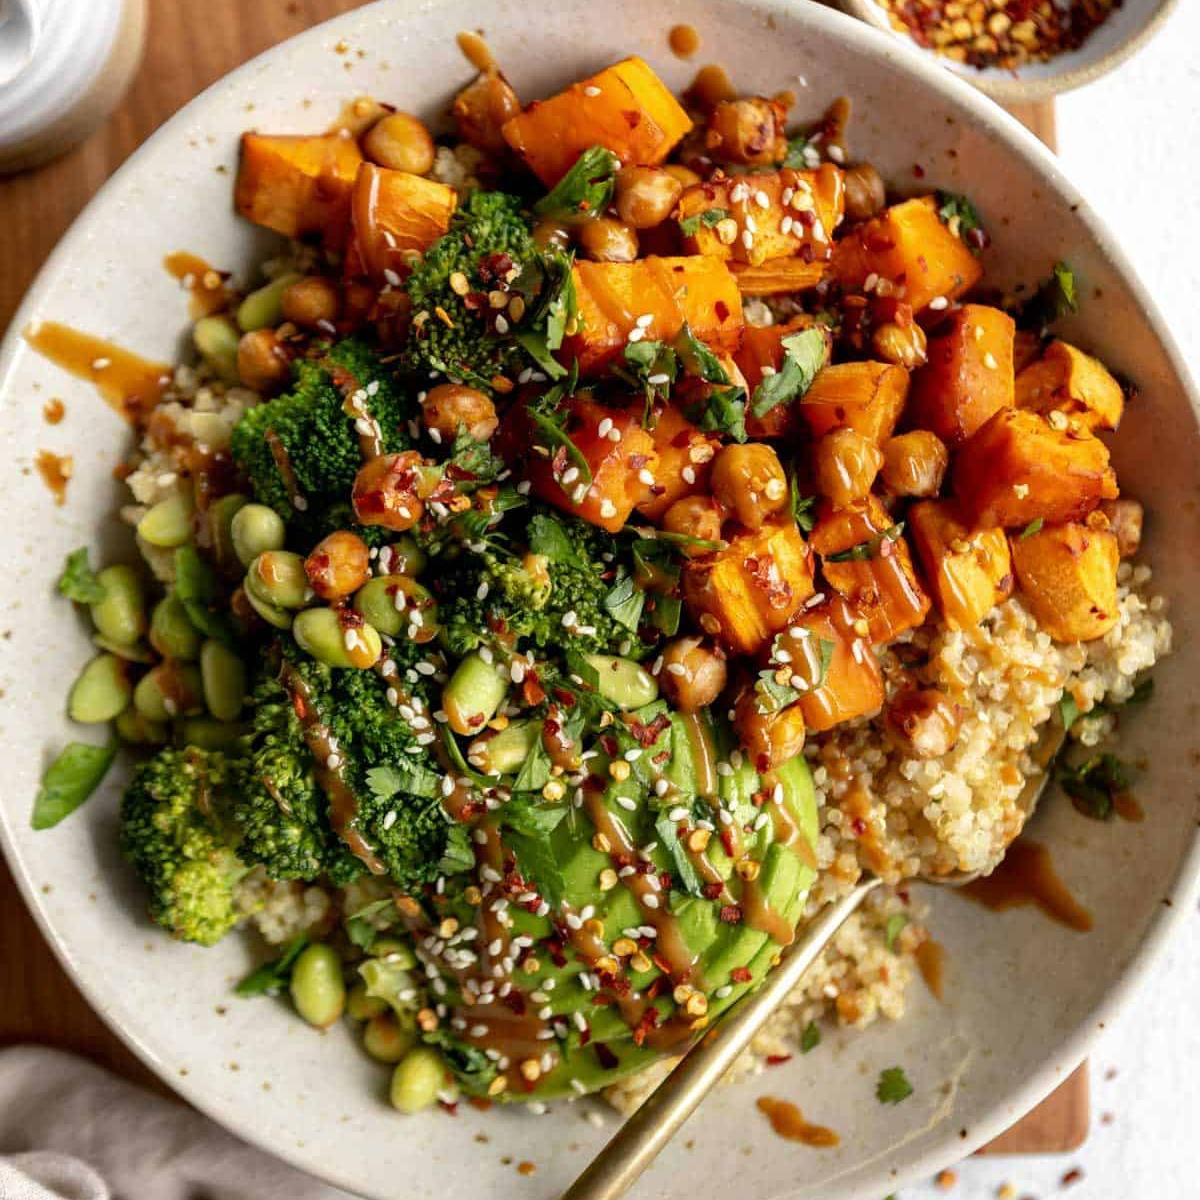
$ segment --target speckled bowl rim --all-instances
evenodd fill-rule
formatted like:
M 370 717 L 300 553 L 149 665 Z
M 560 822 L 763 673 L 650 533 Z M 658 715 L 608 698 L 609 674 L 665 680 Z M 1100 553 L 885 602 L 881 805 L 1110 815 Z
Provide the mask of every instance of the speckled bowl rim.
M 999 1094 L 965 1133 L 948 1129 L 896 1176 L 880 1163 L 877 1184 L 855 1183 L 853 1192 L 829 1192 L 828 1200 L 884 1194 L 953 1162 L 1002 1133 L 1020 1113 L 1028 1112 L 1078 1066 L 1099 1034 L 1131 998 L 1174 931 L 1200 895 L 1200 833 L 1195 833 L 1164 895 L 1135 954 L 1103 998 L 1058 1044 L 1056 1052 L 1016 1087 Z M 117 981 L 76 974 L 69 945 L 57 935 L 46 904 L 26 862 L 14 852 L 10 811 L 0 806 L 0 842 L 26 903 L 48 944 L 94 1010 L 168 1087 L 239 1137 L 332 1184 L 353 1192 L 363 1182 L 322 1156 L 319 1146 L 283 1144 L 258 1133 L 252 1122 L 223 1113 L 203 1087 L 175 1073 L 131 1023 L 121 1023 L 108 1002 L 120 991 Z M 1054 156 L 1021 124 L 929 56 L 905 53 L 898 66 L 930 91 L 957 108 L 1005 150 L 1038 172 L 1047 187 L 1064 199 L 1077 200 L 1078 194 Z M 120 191 L 138 174 L 148 146 L 171 138 L 200 117 L 210 96 L 237 80 L 248 79 L 281 62 L 300 44 L 325 42 L 344 23 L 359 22 L 371 7 L 420 19 L 428 0 L 380 0 L 311 28 L 256 57 L 213 84 L 174 115 L 105 184 L 93 201 Z M 1200 396 L 1184 360 L 1156 304 L 1111 233 L 1089 205 L 1082 205 L 1076 214 L 1097 247 L 1126 284 L 1200 420 Z M 867 60 L 896 62 L 897 39 L 849 16 L 802 0 L 760 0 L 758 7 L 778 21 L 814 27 L 844 43 L 850 53 Z M 36 277 L 0 345 L 0 396 L 12 369 L 23 329 L 50 292 L 50 284 L 60 265 L 87 241 L 90 205 L 75 221 Z

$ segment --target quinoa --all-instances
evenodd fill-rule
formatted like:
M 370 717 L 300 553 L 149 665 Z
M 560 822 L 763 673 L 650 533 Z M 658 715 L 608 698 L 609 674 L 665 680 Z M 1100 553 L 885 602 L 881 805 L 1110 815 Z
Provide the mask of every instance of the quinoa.
M 327 928 L 336 914 L 334 899 L 328 891 L 320 886 L 294 881 L 271 881 L 261 867 L 256 867 L 243 878 L 235 890 L 235 902 L 239 910 L 270 945 L 283 944 L 301 934 Z

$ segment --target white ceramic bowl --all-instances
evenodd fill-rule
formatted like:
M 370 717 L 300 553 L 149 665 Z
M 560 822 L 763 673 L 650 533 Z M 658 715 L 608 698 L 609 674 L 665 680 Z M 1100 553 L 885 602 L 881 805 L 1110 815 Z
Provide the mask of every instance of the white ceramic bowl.
M 102 400 L 28 351 L 17 331 L 33 319 L 60 319 L 155 356 L 171 357 L 186 327 L 182 294 L 160 265 L 165 252 L 186 248 L 244 276 L 268 241 L 234 218 L 229 197 L 238 135 L 248 123 L 270 131 L 321 130 L 350 94 L 369 92 L 434 117 L 469 73 L 453 43 L 456 31 L 481 26 L 523 97 L 536 97 L 629 52 L 643 53 L 678 88 L 694 70 L 667 53 L 667 27 L 692 23 L 704 42 L 698 60 L 720 59 L 745 88 L 798 91 L 798 118 L 815 117 L 841 92 L 855 98 L 850 144 L 905 187 L 919 162 L 929 183 L 972 193 L 994 234 L 993 279 L 1038 279 L 1064 255 L 1078 270 L 1084 307 L 1069 332 L 1142 386 L 1115 449 L 1123 484 L 1151 507 L 1147 553 L 1173 606 L 1179 650 L 1158 669 L 1156 699 L 1126 723 L 1125 753 L 1148 764 L 1137 789 L 1149 815 L 1144 825 L 1098 824 L 1051 800 L 1036 821 L 1065 879 L 1097 916 L 1095 932 L 1077 936 L 1028 909 L 994 916 L 945 891 L 931 896 L 933 928 L 949 950 L 945 1004 L 914 985 L 908 1018 L 857 1034 L 830 1033 L 817 1051 L 713 1096 L 641 1184 L 636 1195 L 877 1200 L 905 1179 L 943 1166 L 998 1132 L 1069 1074 L 1190 903 L 1199 869 L 1193 790 L 1198 678 L 1196 466 L 1200 443 L 1184 367 L 1154 307 L 1111 237 L 1035 139 L 959 80 L 866 26 L 815 5 L 769 0 L 671 0 L 652 11 L 640 0 L 613 0 L 603 12 L 583 0 L 533 7 L 520 1 L 388 0 L 309 31 L 237 71 L 179 113 L 116 175 L 66 237 L 36 282 L 0 355 L 0 438 L 5 446 L 0 632 L 0 754 L 5 774 L 0 824 L 17 877 L 47 936 L 94 1006 L 171 1085 L 219 1121 L 304 1168 L 375 1198 L 554 1197 L 611 1132 L 583 1121 L 591 1100 L 537 1118 L 520 1109 L 400 1118 L 382 1102 L 383 1076 L 340 1027 L 318 1037 L 276 1001 L 238 1001 L 228 991 L 252 956 L 238 936 L 208 951 L 171 943 L 145 921 L 140 893 L 115 846 L 116 781 L 58 829 L 34 835 L 27 818 L 43 762 L 76 731 L 63 718 L 63 692 L 89 649 L 82 626 L 51 592 L 64 553 L 83 543 L 122 545 L 112 514 L 122 492 L 110 473 L 129 433 Z M 839 1149 L 819 1152 L 776 1139 L 752 1104 L 760 1093 L 788 1096 L 843 1137 Z M 73 453 L 77 467 L 65 508 L 55 508 L 29 464 L 41 447 Z M 879 1069 L 902 1064 L 917 1090 L 903 1105 L 882 1108 L 872 1094 Z M 67 420 L 51 428 L 37 414 L 51 394 L 66 398 Z M 535 1161 L 537 1174 L 522 1178 L 501 1156 Z

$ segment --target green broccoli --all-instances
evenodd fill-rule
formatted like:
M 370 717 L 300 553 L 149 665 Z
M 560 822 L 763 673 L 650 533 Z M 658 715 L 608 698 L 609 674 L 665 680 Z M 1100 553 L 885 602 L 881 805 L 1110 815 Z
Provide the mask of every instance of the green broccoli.
M 121 849 L 150 891 L 150 916 L 175 937 L 205 945 L 215 944 L 238 920 L 233 888 L 247 870 L 237 853 L 238 836 L 229 814 L 230 801 L 240 782 L 239 764 L 222 753 L 192 748 L 164 749 L 137 769 L 123 797 L 120 812 Z

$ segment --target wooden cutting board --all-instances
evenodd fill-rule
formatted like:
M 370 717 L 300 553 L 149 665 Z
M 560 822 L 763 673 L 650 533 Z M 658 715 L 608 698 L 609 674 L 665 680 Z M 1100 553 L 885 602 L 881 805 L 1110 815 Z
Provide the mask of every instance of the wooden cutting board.
M 208 0 L 203 3 L 151 0 L 146 58 L 124 103 L 99 131 L 64 158 L 0 185 L 0 328 L 7 326 L 27 286 L 58 239 L 101 184 L 146 137 L 187 100 L 240 63 L 314 23 L 358 6 L 356 0 Z M 0 961 L 4 966 L 4 985 L 0 989 L 0 1045 L 26 1041 L 41 1042 L 76 1051 L 159 1092 L 171 1094 L 106 1027 L 85 1002 L 51 954 L 21 900 L 6 865 L 0 862 Z M 1088 1106 L 1087 1076 L 1083 1068 L 1022 1123 L 987 1148 L 991 1152 L 1054 1151 L 1075 1148 L 1086 1134 Z M 1048 104 L 1024 108 L 1016 114 L 1050 145 L 1054 144 L 1054 109 Z

